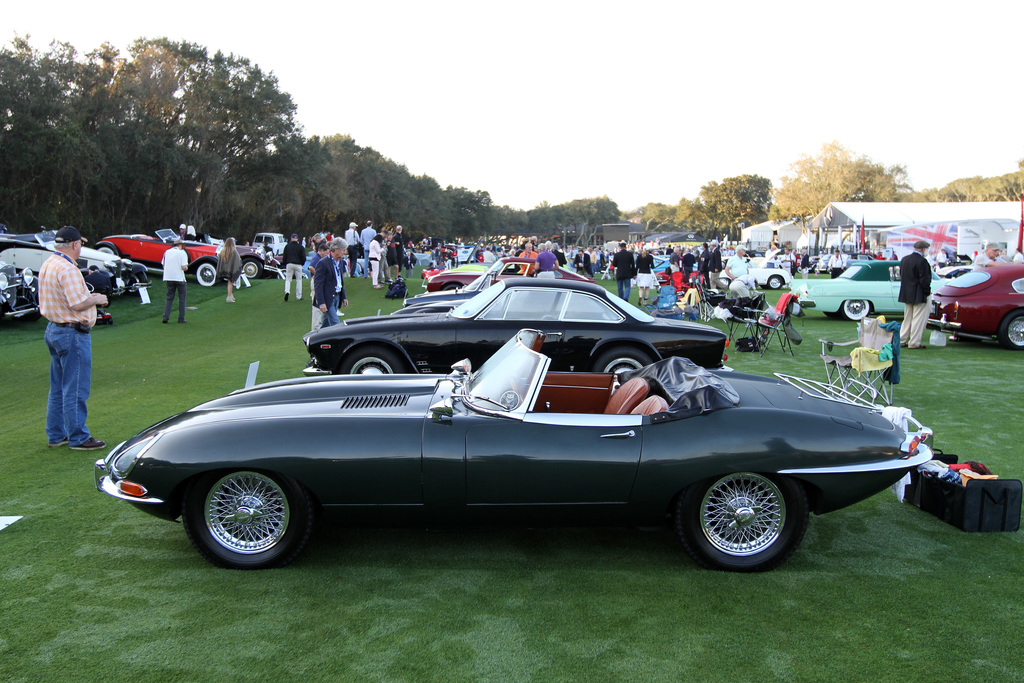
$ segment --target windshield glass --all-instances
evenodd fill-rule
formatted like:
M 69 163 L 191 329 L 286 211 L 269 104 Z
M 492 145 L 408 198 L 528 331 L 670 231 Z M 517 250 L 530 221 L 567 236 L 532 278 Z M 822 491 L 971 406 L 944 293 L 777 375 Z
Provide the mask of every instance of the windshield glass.
M 841 273 L 838 277 L 850 279 L 856 277 L 862 268 L 861 266 L 851 265 Z
M 36 239 L 41 245 L 49 247 L 53 246 L 55 241 L 55 231 L 44 231 L 36 234 Z
M 546 357 L 532 350 L 542 346 L 545 335 L 537 330 L 521 330 L 478 369 L 470 377 L 467 387 L 470 402 L 487 410 L 496 410 L 500 406 L 506 410 L 523 412 L 528 408 L 541 376 L 549 363 Z
M 991 278 L 991 274 L 983 271 L 970 271 L 951 280 L 945 283 L 945 286 L 961 288 L 970 288 L 986 282 Z

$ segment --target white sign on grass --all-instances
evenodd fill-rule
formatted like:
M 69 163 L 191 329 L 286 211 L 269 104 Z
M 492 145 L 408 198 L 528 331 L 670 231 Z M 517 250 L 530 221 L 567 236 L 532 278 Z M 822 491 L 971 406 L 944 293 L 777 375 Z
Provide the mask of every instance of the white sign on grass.
M 0 516 L 0 530 L 2 530 L 9 526 L 18 520 L 22 518 L 21 516 Z

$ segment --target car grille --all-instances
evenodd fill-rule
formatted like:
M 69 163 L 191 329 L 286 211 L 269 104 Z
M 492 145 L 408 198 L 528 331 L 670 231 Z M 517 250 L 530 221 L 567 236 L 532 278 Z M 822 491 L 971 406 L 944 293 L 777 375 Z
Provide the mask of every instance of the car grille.
M 354 410 L 404 407 L 408 402 L 410 397 L 406 394 L 397 394 L 393 395 L 382 395 L 358 396 L 346 398 L 342 403 L 341 410 Z

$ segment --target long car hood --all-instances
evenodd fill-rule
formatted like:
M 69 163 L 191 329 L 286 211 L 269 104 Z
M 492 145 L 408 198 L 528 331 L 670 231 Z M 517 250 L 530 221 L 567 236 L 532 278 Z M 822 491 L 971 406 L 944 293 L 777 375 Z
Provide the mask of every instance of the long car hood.
M 181 427 L 228 421 L 304 418 L 320 415 L 343 417 L 347 415 L 363 418 L 381 417 L 422 416 L 426 414 L 438 382 L 447 380 L 436 376 L 396 375 L 368 379 L 363 376 L 344 375 L 279 381 L 237 391 L 229 395 L 204 403 L 154 426 L 166 431 Z

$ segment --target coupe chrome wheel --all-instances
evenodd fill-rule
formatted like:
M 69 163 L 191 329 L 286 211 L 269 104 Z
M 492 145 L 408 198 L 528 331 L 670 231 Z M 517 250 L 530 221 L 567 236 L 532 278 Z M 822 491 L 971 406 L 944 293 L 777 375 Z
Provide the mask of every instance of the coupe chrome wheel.
M 289 508 L 287 499 L 282 489 L 269 477 L 253 472 L 236 472 L 222 478 L 211 487 L 205 506 L 205 517 L 207 526 L 214 540 L 226 549 L 243 554 L 263 552 L 277 544 L 287 529 L 289 520 Z
M 340 374 L 354 374 L 387 375 L 405 372 L 405 363 L 390 349 L 379 346 L 375 346 L 352 352 L 342 363 L 339 370 Z
M 613 374 L 637 370 L 653 362 L 647 354 L 631 348 L 621 348 L 608 351 L 601 354 L 594 363 L 594 372 Z
M 999 342 L 1004 348 L 1012 350 L 1024 350 L 1024 312 L 1020 311 L 1015 311 L 1008 315 L 1001 323 L 997 332 L 997 338 Z
M 705 536 L 718 550 L 734 556 L 746 556 L 762 551 L 778 539 L 786 518 L 786 508 L 782 493 L 773 482 L 755 473 L 725 476 L 710 487 L 704 497 L 701 507 L 701 525 Z

